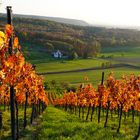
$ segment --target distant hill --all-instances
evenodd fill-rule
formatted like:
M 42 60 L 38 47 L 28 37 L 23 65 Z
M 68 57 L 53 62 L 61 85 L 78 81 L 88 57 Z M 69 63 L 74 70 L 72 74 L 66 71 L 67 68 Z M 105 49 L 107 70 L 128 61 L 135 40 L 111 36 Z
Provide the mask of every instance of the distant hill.
M 90 25 L 86 22 L 82 20 L 72 19 L 57 17 L 49 17 L 43 16 L 29 15 L 21 15 L 17 14 L 13 16 L 16 16 L 14 17 L 30 18 L 35 19 L 48 20 L 57 22 L 67 24 L 81 26 L 88 26 Z
M 63 18 L 51 17 L 47 17 L 47 19 L 53 21 L 62 23 L 75 25 L 84 26 L 88 26 L 90 25 L 86 22 L 82 20 L 71 19 Z
M 113 48 L 113 47 L 126 46 L 139 46 L 140 44 L 140 31 L 136 30 L 128 29 L 110 28 L 93 26 L 80 26 L 71 24 L 71 22 L 76 22 L 80 24 L 82 22 L 78 20 L 75 20 L 59 18 L 52 18 L 36 16 L 22 15 L 14 15 L 13 19 L 13 23 L 15 28 L 15 32 L 18 37 L 19 37 L 20 41 L 24 47 L 29 53 L 30 51 L 31 59 L 38 59 L 38 57 L 43 57 L 44 60 L 43 54 L 43 52 L 45 57 L 47 52 L 49 54 L 54 51 L 59 49 L 64 54 L 68 55 L 73 52 L 77 52 L 78 56 L 83 57 L 87 52 L 91 51 L 91 47 L 95 46 L 90 44 L 94 44 L 95 40 L 99 42 L 102 46 L 102 50 L 107 50 L 104 48 L 108 47 Z M 0 14 L 0 30 L 2 29 L 3 31 L 5 23 L 7 22 L 5 14 Z M 65 20 L 69 23 L 66 24 L 58 22 L 59 19 L 60 20 L 64 22 Z M 57 21 L 57 22 L 53 21 L 51 20 L 57 20 Z

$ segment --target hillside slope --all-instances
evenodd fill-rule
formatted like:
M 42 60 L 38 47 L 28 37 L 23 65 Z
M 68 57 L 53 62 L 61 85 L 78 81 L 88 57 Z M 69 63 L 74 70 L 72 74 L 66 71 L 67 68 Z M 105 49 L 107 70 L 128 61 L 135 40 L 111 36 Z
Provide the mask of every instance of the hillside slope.
M 18 35 L 20 39 L 21 43 L 24 47 L 24 50 L 26 50 L 31 53 L 29 54 L 32 56 L 28 59 L 40 58 L 44 59 L 42 58 L 46 57 L 46 53 L 52 54 L 51 53 L 51 52 L 58 49 L 60 50 L 67 55 L 68 54 L 73 51 L 77 52 L 79 56 L 82 56 L 85 51 L 87 51 L 87 47 L 86 45 L 91 43 L 95 40 L 99 41 L 101 44 L 102 48 L 108 47 L 123 46 L 136 46 L 140 44 L 140 31 L 127 29 L 120 29 L 114 28 L 116 29 L 110 29 L 103 27 L 95 27 L 70 25 L 56 22 L 44 19 L 42 18 L 44 17 L 32 16 L 33 17 L 23 15 L 17 16 L 17 15 L 13 17 L 13 22 L 15 29 L 16 35 Z M 4 30 L 4 26 L 6 23 L 6 15 L 2 14 L 0 14 L 0 28 Z
M 22 18 L 20 17 L 25 18 L 37 19 L 44 20 L 48 20 L 57 22 L 67 24 L 81 26 L 88 26 L 90 25 L 86 22 L 82 20 L 72 19 L 57 17 L 48 17 L 42 16 L 28 15 L 21 15 L 17 14 L 15 15 L 13 16 L 17 18 Z

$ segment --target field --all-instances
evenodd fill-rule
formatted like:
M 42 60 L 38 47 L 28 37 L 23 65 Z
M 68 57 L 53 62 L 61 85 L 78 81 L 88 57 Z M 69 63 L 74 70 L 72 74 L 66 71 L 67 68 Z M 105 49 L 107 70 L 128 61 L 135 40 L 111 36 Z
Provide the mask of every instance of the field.
M 83 69 L 88 68 L 101 67 L 102 65 L 102 63 L 110 62 L 108 60 L 96 59 L 81 59 L 79 60 L 62 60 L 46 63 L 42 63 L 36 64 L 37 73 L 38 71 L 39 73 L 46 72 L 50 72 L 63 71 L 72 70 Z M 113 65 L 113 62 L 112 63 Z
M 118 140 L 129 140 L 133 139 L 137 131 L 137 124 L 138 120 L 136 119 L 134 124 L 131 123 L 131 117 L 126 119 L 127 120 L 122 120 L 122 126 L 120 132 L 121 133 L 116 133 L 117 121 L 118 120 L 117 116 L 113 116 L 112 119 L 109 113 L 109 116 L 110 120 L 108 123 L 108 127 L 104 129 L 103 126 L 105 118 L 105 116 L 102 116 L 100 125 L 97 122 L 97 114 L 94 115 L 94 117 L 93 122 L 87 121 L 81 121 L 83 120 L 78 118 L 78 114 L 76 115 L 68 113 L 60 109 L 55 108 L 51 106 L 49 106 L 42 116 L 42 123 L 39 125 L 34 127 L 36 130 L 31 133 L 30 132 L 28 137 L 21 139 L 24 140 L 28 139 L 41 140 L 59 140 L 57 139 L 64 140 L 70 140 L 68 139 L 75 140 L 87 140 L 85 139 L 92 140 Z
M 114 48 L 108 47 L 102 49 L 103 54 L 99 54 L 102 55 L 106 56 L 105 57 L 109 56 L 113 56 L 114 57 L 110 59 L 111 58 L 107 59 L 111 61 L 113 59 L 113 61 L 115 61 L 119 63 L 126 63 L 138 66 L 140 66 L 140 47 L 138 46 L 134 47 L 136 46 L 131 46 L 127 47 L 125 46 L 121 46 L 123 47 L 118 47 Z
M 88 82 L 93 84 L 95 86 L 101 81 L 102 71 L 103 70 L 94 70 L 92 71 L 80 72 L 76 73 L 60 74 L 56 74 L 46 75 L 44 80 L 50 82 L 53 80 L 54 80 L 58 83 L 60 83 L 64 81 L 69 83 L 73 85 L 83 83 L 85 82 L 84 79 L 85 76 L 88 76 L 89 80 Z M 139 70 L 135 69 L 128 68 L 124 67 L 125 68 L 117 68 L 104 70 L 105 74 L 105 79 L 106 79 L 109 73 L 112 72 L 113 72 L 116 78 L 119 79 L 120 79 L 123 74 L 126 75 L 134 74 L 139 75 Z
M 107 56 L 112 55 L 117 58 L 117 57 L 132 58 L 136 58 L 140 57 L 139 55 L 140 51 L 140 47 L 138 46 L 118 46 L 114 47 L 106 47 L 102 48 L 101 55 L 103 55 Z
M 74 60 L 60 60 L 54 59 L 46 54 L 44 51 L 41 56 L 40 54 L 37 50 L 31 53 L 29 61 L 36 65 L 36 69 L 38 73 L 49 72 L 67 71 L 72 70 L 77 70 L 90 68 L 101 67 L 102 63 L 106 64 L 106 62 L 110 62 L 112 64 L 120 63 L 129 64 L 136 66 L 140 66 L 140 55 L 139 57 L 140 51 L 140 47 L 132 47 L 121 46 L 123 47 L 118 47 L 112 48 L 110 47 L 102 48 L 102 51 L 97 58 L 84 59 Z M 89 81 L 87 81 L 92 83 L 96 86 L 99 82 L 101 79 L 101 74 L 102 70 L 92 70 L 94 71 L 76 72 L 68 73 L 45 75 L 44 77 L 44 81 L 50 82 L 54 79 L 58 84 L 65 81 L 66 82 L 72 85 L 74 85 L 85 82 L 84 81 L 84 77 L 88 75 Z M 105 69 L 105 77 L 107 77 L 107 76 L 111 71 L 114 72 L 116 78 L 120 78 L 123 74 L 133 74 L 133 73 L 137 75 L 139 74 L 139 70 L 134 68 L 122 67 L 123 68 L 119 68 Z M 104 58 L 101 57 L 105 56 L 104 57 Z M 109 57 L 111 56 L 112 58 Z

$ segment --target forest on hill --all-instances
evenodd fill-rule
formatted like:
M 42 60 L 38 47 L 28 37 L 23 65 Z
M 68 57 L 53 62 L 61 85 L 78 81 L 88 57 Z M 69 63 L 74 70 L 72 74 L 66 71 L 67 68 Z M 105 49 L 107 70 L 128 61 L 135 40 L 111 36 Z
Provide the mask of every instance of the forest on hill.
M 48 20 L 44 19 L 38 19 L 24 16 L 18 17 L 20 16 L 13 16 L 13 21 L 15 29 L 16 34 L 19 38 L 21 42 L 21 44 L 25 44 L 27 43 L 29 44 L 28 51 L 32 50 L 30 49 L 35 49 L 31 46 L 38 46 L 38 50 L 40 51 L 44 51 L 50 54 L 52 52 L 59 49 L 59 50 L 63 52 L 63 54 L 70 57 L 75 53 L 80 57 L 86 58 L 89 57 L 95 56 L 100 52 L 101 48 L 101 46 L 104 47 L 109 47 L 136 46 L 140 44 L 140 31 L 130 29 L 108 28 L 102 27 L 80 26 L 66 24 Z M 0 29 L 4 29 L 3 28 L 6 23 L 6 15 L 2 14 L 0 14 Z

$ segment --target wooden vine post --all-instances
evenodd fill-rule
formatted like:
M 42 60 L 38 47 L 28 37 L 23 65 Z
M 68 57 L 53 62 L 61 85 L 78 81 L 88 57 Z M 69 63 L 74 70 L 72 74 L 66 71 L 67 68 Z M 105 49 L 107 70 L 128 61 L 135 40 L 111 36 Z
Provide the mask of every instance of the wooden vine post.
M 10 104 L 11 118 L 11 126 L 12 140 L 16 140 L 16 131 L 15 116 L 15 99 L 14 90 L 14 86 L 12 85 L 10 85 Z M 12 24 L 12 7 L 11 6 L 7 6 L 7 24 L 13 25 Z M 12 48 L 13 40 L 12 35 L 9 41 L 9 54 L 12 55 Z
M 100 123 L 101 110 L 101 100 L 102 96 L 101 98 L 102 95 L 99 95 L 100 99 L 99 97 L 99 102 L 98 115 L 98 123 Z M 103 86 L 104 78 L 104 70 L 102 73 L 102 77 L 101 86 Z M 99 94 L 101 94 L 100 92 Z

